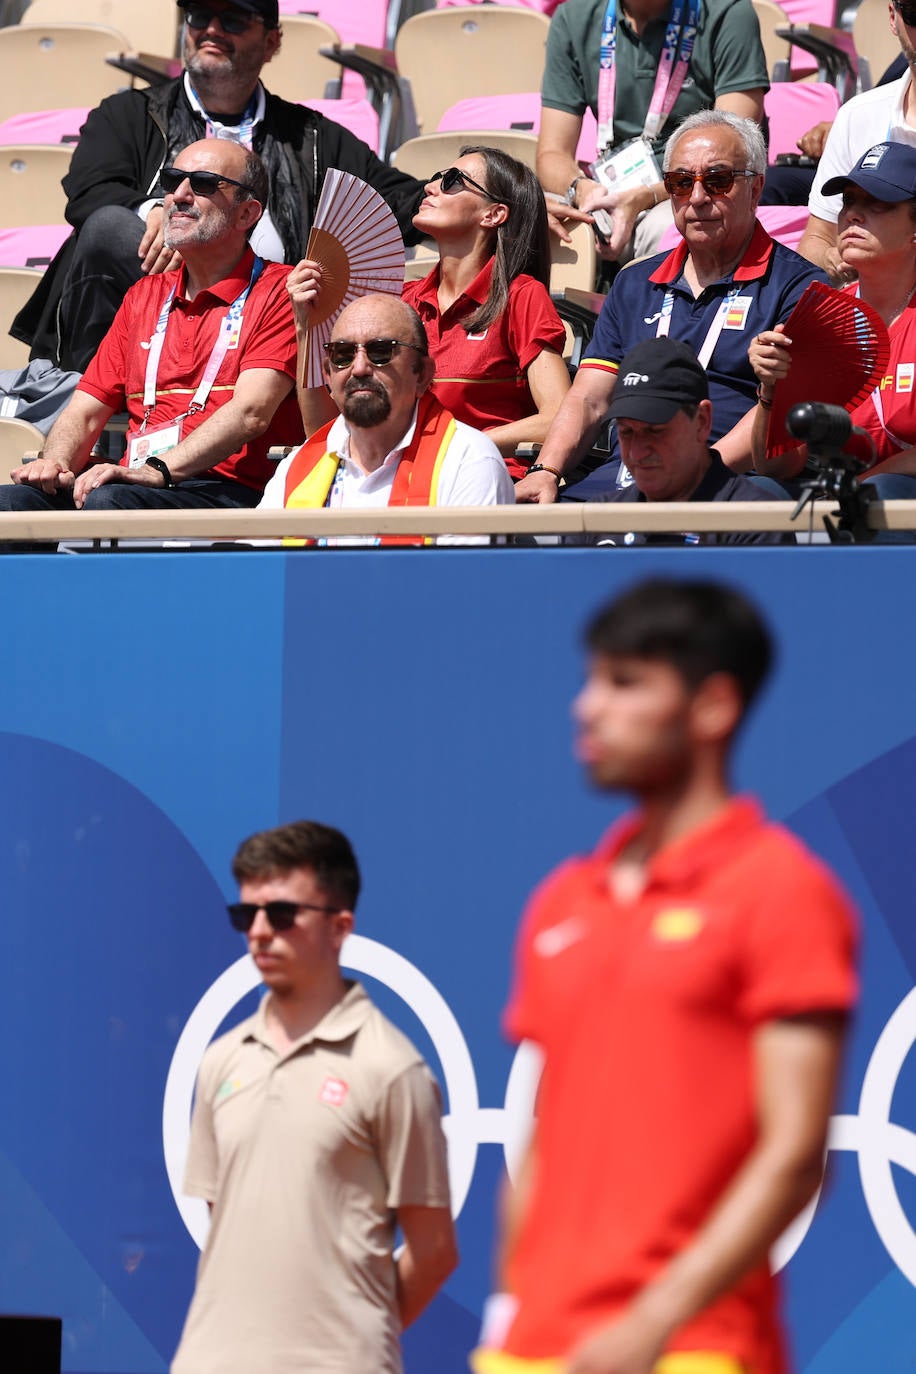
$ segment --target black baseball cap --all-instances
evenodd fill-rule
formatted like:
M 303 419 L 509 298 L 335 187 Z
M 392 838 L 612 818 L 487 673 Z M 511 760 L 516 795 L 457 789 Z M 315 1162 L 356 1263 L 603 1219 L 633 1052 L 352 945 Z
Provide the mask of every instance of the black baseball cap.
M 279 17 L 278 0 L 228 0 L 227 7 L 260 15 L 263 19 L 266 28 L 279 27 Z M 197 8 L 193 0 L 177 0 L 179 8 L 185 9 Z M 206 3 L 202 3 L 201 7 L 206 8 Z
M 681 341 L 663 337 L 643 341 L 629 350 L 620 363 L 612 401 L 609 412 L 610 417 L 631 419 L 653 424 L 666 424 L 682 407 L 694 405 L 709 397 L 708 379 L 693 350 Z
M 827 195 L 839 194 L 851 183 L 858 185 L 876 200 L 893 204 L 916 198 L 916 148 L 897 142 L 883 142 L 870 147 L 846 176 L 836 176 L 825 182 L 821 191 Z

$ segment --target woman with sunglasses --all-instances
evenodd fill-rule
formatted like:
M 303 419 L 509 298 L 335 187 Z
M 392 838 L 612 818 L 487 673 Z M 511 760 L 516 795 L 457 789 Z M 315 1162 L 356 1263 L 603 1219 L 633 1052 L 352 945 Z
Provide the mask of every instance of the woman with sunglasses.
M 866 475 L 882 499 L 903 498 L 916 499 L 916 148 L 893 142 L 874 145 L 859 160 L 847 176 L 835 177 L 824 186 L 826 194 L 842 194 L 842 205 L 837 224 L 837 248 L 843 267 L 859 279 L 844 289 L 857 295 L 880 315 L 889 331 L 891 352 L 883 384 L 851 412 L 852 424 L 868 433 L 875 449 Z M 775 383 L 789 374 L 792 364 L 792 342 L 782 325 L 758 335 L 749 347 L 749 359 L 760 382 L 752 442 L 757 470 L 781 478 L 797 476 L 804 465 L 808 451 L 803 445 L 769 461 L 765 456 L 767 421 Z M 824 334 L 824 358 L 829 368 L 830 337 Z M 819 400 L 816 384 L 809 399 Z M 866 457 L 857 447 L 857 456 Z
M 461 421 L 486 432 L 502 453 L 512 478 L 523 477 L 529 466 L 514 456 L 517 445 L 542 442 L 571 382 L 561 353 L 566 333 L 548 294 L 550 259 L 544 195 L 533 171 L 500 150 L 477 146 L 464 148 L 453 166 L 428 181 L 424 197 L 413 220 L 414 227 L 438 243 L 440 262 L 423 281 L 406 283 L 402 297 L 417 310 L 424 322 L 437 372 L 432 388 L 438 400 Z M 307 329 L 309 313 L 321 290 L 317 265 L 305 261 L 296 267 L 288 280 L 300 341 Z M 331 417 L 324 391 L 299 392 L 308 434 Z

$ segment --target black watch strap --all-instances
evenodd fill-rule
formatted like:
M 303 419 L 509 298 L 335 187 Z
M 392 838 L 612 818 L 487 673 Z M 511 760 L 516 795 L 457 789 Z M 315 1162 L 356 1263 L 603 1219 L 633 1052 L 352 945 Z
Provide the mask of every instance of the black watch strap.
M 175 483 L 168 467 L 163 460 L 152 455 L 145 460 L 145 465 L 150 466 L 160 473 L 164 480 L 165 488 L 170 489 L 175 487 Z

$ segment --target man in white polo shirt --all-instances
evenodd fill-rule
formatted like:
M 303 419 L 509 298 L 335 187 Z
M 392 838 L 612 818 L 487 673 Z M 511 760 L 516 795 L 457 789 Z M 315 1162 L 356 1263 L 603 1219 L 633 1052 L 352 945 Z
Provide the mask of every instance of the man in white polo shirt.
M 361 985 L 342 976 L 339 953 L 352 924 L 361 878 L 352 848 L 342 832 L 313 821 L 301 821 L 254 835 L 242 843 L 232 864 L 241 899 L 228 907 L 232 925 L 247 935 L 248 948 L 269 991 L 254 1015 L 210 1045 L 198 1076 L 184 1191 L 208 1201 L 212 1225 L 171 1374 L 401 1374 L 399 1334 L 431 1300 L 457 1263 L 438 1085 L 416 1049 L 372 1004 Z M 393 1249 L 398 1226 L 405 1242 L 395 1260 Z

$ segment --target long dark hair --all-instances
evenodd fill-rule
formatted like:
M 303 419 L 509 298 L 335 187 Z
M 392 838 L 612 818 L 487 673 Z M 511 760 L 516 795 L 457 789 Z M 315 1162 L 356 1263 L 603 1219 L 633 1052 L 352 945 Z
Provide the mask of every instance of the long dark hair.
M 549 289 L 550 266 L 549 231 L 543 191 L 534 172 L 523 163 L 498 148 L 470 145 L 461 148 L 460 156 L 473 154 L 482 157 L 486 168 L 484 183 L 492 196 L 509 206 L 507 221 L 497 226 L 494 268 L 487 300 L 462 323 L 466 333 L 480 332 L 493 323 L 506 307 L 510 284 L 520 274 L 529 274 Z

